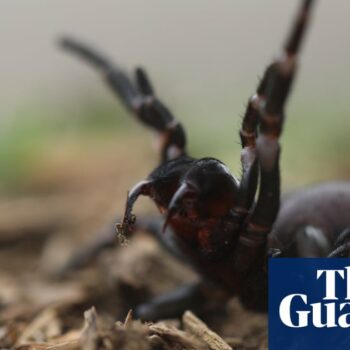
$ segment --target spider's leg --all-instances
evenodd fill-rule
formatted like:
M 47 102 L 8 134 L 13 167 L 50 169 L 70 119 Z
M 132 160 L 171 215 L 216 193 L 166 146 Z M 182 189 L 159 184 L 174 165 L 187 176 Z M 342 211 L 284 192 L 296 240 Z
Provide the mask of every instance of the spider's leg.
M 86 242 L 84 242 L 76 249 L 72 253 L 68 258 L 63 264 L 62 266 L 58 266 L 51 274 L 56 278 L 64 278 L 67 274 L 85 267 L 95 260 L 99 255 L 105 251 L 116 247 L 117 241 L 115 231 L 115 224 L 113 228 L 109 225 L 108 225 L 99 231 L 92 238 Z
M 71 39 L 65 38 L 60 41 L 63 48 L 72 52 L 93 66 L 102 73 L 106 81 L 112 90 L 120 99 L 130 112 L 135 114 L 139 121 L 156 131 L 159 136 L 160 144 L 161 162 L 173 159 L 185 154 L 186 139 L 185 132 L 182 126 L 163 103 L 156 98 L 154 90 L 144 70 L 140 68 L 136 69 L 136 85 L 132 82 L 124 71 L 97 52 L 89 47 Z
M 254 201 L 258 183 L 258 168 L 256 144 L 257 132 L 259 121 L 261 104 L 265 102 L 266 84 L 270 75 L 272 70 L 272 66 L 269 66 L 265 71 L 263 78 L 262 78 L 255 94 L 249 99 L 243 119 L 240 131 L 240 136 L 242 148 L 241 155 L 242 173 L 239 190 L 237 203 L 234 209 L 240 215 L 244 217 L 249 211 Z
M 260 106 L 259 117 L 260 131 L 256 141 L 256 148 L 258 163 L 260 174 L 260 183 L 257 203 L 240 237 L 237 252 L 237 265 L 248 269 L 254 262 L 257 257 L 265 251 L 267 236 L 270 231 L 278 213 L 280 201 L 280 181 L 279 162 L 280 148 L 278 140 L 282 131 L 285 104 L 295 75 L 297 56 L 307 27 L 309 16 L 313 2 L 312 0 L 302 0 L 298 14 L 282 53 L 270 66 L 265 89 L 265 100 Z
M 144 216 L 142 217 L 138 217 L 134 231 L 142 231 L 149 234 L 157 240 L 160 245 L 164 249 L 175 258 L 181 262 L 186 264 L 190 264 L 186 256 L 183 255 L 181 251 L 178 247 L 175 240 L 174 235 L 170 227 L 164 235 L 163 229 L 164 219 L 157 217 L 148 217 Z
M 178 318 L 182 316 L 185 311 L 190 310 L 198 314 L 209 310 L 210 309 L 225 305 L 228 299 L 228 293 L 217 287 L 202 281 L 184 285 L 172 291 L 155 297 L 148 302 L 140 305 L 135 309 L 135 316 L 145 321 L 154 321 L 164 319 Z
M 248 212 L 253 202 L 258 182 L 258 174 L 256 142 L 258 124 L 261 117 L 261 106 L 266 103 L 267 84 L 271 77 L 276 71 L 275 63 L 268 66 L 255 94 L 249 100 L 242 122 L 240 133 L 242 148 L 241 156 L 242 172 L 238 202 L 235 209 L 238 213 L 244 214 Z M 307 22 L 308 13 L 314 0 L 304 0 L 297 18 L 286 44 L 283 54 L 286 61 L 284 65 L 287 70 L 289 64 L 294 64 L 294 59 L 299 50 Z
M 336 241 L 334 246 L 334 250 L 328 255 L 328 257 L 337 258 L 346 258 L 350 257 L 350 228 L 347 228 L 341 233 Z
M 115 224 L 110 224 L 105 227 L 92 238 L 77 249 L 70 257 L 63 266 L 58 267 L 54 274 L 57 277 L 63 277 L 69 273 L 84 267 L 88 265 L 96 259 L 102 253 L 107 250 L 115 248 L 120 244 L 116 236 L 116 229 Z M 183 263 L 187 262 L 186 257 L 181 253 L 173 239 L 173 233 L 169 230 L 166 234 L 162 234 L 163 220 L 157 217 L 139 217 L 134 225 L 130 234 L 141 231 L 154 237 L 166 251 Z
M 350 242 L 348 242 L 344 244 L 331 252 L 328 256 L 330 258 L 349 258 L 350 256 Z
M 334 247 L 337 248 L 345 244 L 346 243 L 350 242 L 350 227 L 349 227 L 342 231 L 341 232 L 335 242 Z

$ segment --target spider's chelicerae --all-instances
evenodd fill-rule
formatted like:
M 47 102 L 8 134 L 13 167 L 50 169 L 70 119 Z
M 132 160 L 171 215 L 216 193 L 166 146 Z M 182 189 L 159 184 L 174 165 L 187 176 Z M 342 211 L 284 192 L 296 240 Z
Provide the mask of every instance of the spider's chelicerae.
M 350 256 L 350 183 L 340 182 L 327 183 L 304 189 L 280 200 L 279 139 L 283 127 L 285 106 L 296 71 L 299 52 L 309 20 L 314 0 L 302 0 L 295 22 L 279 57 L 268 66 L 255 93 L 249 100 L 242 122 L 240 133 L 242 148 L 241 154 L 242 174 L 239 183 L 222 162 L 213 158 L 196 159 L 187 154 L 185 130 L 181 124 L 158 98 L 144 70 L 138 68 L 133 82 L 124 72 L 93 50 L 71 39 L 63 39 L 62 45 L 98 69 L 103 75 L 108 84 L 130 111 L 144 124 L 157 132 L 161 141 L 160 151 L 161 157 L 160 164 L 147 178 L 136 185 L 128 194 L 124 218 L 118 228 L 119 234 L 129 236 L 135 229 L 141 227 L 152 233 L 163 246 L 183 261 L 189 262 L 203 278 L 201 282 L 183 287 L 171 293 L 156 298 L 136 309 L 137 316 L 148 320 L 177 316 L 187 309 L 200 308 L 215 290 L 223 290 L 229 293 L 219 295 L 237 295 L 245 307 L 259 311 L 267 310 L 267 276 L 266 265 L 267 257 L 288 256 L 333 256 Z M 135 221 L 131 208 L 140 195 L 151 197 L 166 219 L 161 223 L 146 219 Z M 114 241 L 115 236 L 83 251 L 67 264 L 70 268 L 80 265 L 103 247 Z

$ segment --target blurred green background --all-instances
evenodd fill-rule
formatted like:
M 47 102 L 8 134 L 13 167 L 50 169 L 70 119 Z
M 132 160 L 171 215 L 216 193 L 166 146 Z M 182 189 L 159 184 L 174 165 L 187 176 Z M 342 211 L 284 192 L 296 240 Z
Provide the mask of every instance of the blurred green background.
M 122 186 L 125 191 L 155 167 L 158 157 L 151 149 L 152 135 L 129 116 L 94 71 L 73 57 L 61 52 L 55 43 L 61 34 L 70 35 L 93 45 L 130 71 L 139 63 L 147 68 L 159 95 L 186 127 L 191 154 L 198 156 L 213 156 L 225 161 L 236 175 L 240 171 L 238 130 L 247 99 L 252 94 L 265 67 L 279 51 L 290 26 L 298 1 L 266 0 L 262 1 L 226 0 L 182 0 L 170 2 L 159 0 L 133 1 L 33 0 L 29 1 L 9 0 L 0 3 L 0 40 L 2 44 L 0 70 L 0 192 L 6 196 L 48 192 L 62 188 L 62 182 L 72 183 L 68 191 L 75 191 L 81 184 L 79 179 L 96 178 L 96 182 L 85 180 L 86 186 L 98 186 L 98 182 L 108 181 L 111 186 Z M 319 1 L 301 58 L 300 69 L 288 107 L 283 139 L 282 168 L 283 189 L 288 189 L 328 179 L 349 179 L 350 173 L 349 151 L 350 109 L 348 93 L 350 89 L 350 23 L 348 19 L 350 4 L 347 0 L 328 1 Z

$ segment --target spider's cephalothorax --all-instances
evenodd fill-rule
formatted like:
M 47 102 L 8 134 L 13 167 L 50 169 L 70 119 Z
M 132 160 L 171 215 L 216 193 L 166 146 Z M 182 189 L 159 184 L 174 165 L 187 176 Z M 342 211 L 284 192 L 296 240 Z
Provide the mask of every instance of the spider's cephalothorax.
M 119 233 L 128 236 L 138 227 L 148 230 L 172 253 L 194 266 L 204 278 L 202 282 L 181 288 L 173 293 L 153 299 L 135 310 L 140 317 L 151 319 L 176 316 L 187 308 L 201 307 L 214 290 L 221 289 L 238 296 L 245 306 L 255 310 L 266 310 L 267 296 L 266 273 L 266 256 L 325 256 L 333 250 L 330 256 L 347 256 L 349 251 L 350 231 L 350 219 L 347 213 L 350 209 L 350 183 L 325 184 L 289 197 L 280 204 L 279 139 L 283 127 L 285 106 L 296 71 L 298 55 L 314 0 L 302 0 L 295 22 L 279 57 L 268 66 L 255 94 L 250 98 L 243 118 L 240 133 L 242 148 L 241 156 L 242 174 L 239 182 L 221 161 L 212 158 L 194 159 L 186 153 L 186 139 L 183 127 L 157 97 L 144 69 L 137 69 L 134 82 L 120 69 L 91 49 L 70 39 L 63 39 L 62 45 L 99 69 L 112 89 L 126 106 L 142 123 L 156 131 L 159 137 L 161 159 L 160 164 L 147 178 L 136 185 L 128 194 L 124 217 L 119 227 Z M 152 198 L 165 218 L 161 225 L 146 219 L 135 221 L 132 212 L 133 205 L 140 194 Z M 110 244 L 115 238 L 110 239 L 88 249 L 70 262 L 69 267 L 80 265 L 101 248 Z M 337 234 L 343 232 L 337 240 Z

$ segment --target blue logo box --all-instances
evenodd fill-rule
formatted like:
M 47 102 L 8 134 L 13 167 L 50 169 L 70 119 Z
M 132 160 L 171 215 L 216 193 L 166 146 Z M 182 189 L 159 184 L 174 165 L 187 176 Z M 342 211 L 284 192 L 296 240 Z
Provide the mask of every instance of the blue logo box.
M 314 258 L 276 258 L 269 260 L 269 350 L 290 350 L 294 349 L 303 350 L 315 349 L 320 350 L 339 350 L 350 349 L 350 259 Z

